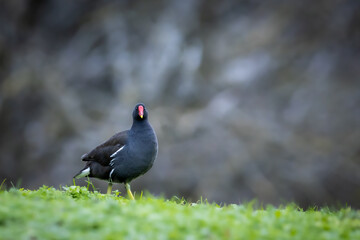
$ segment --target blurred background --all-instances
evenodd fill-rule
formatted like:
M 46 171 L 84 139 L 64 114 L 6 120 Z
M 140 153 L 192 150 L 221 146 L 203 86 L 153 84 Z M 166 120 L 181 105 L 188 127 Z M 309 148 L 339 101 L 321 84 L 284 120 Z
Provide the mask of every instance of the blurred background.
M 150 121 L 158 134 L 159 154 L 153 168 L 145 175 L 133 181 L 132 187 L 137 193 L 144 189 L 155 195 L 184 197 L 196 202 L 200 197 L 220 203 L 240 203 L 255 198 L 264 203 L 279 204 L 293 200 L 302 206 L 347 204 L 359 208 L 360 202 L 360 1 L 218 1 L 210 0 L 160 1 L 103 1 L 17 0 L 0 1 L 0 183 L 6 178 L 7 188 L 12 184 L 31 189 L 44 185 L 56 186 L 72 184 L 72 177 L 84 166 L 79 157 L 117 132 L 130 128 L 132 122 L 131 113 L 136 102 L 144 102 L 150 113 Z M 104 192 L 107 182 L 93 180 L 94 185 Z M 116 184 L 114 188 L 125 193 L 122 185 Z M 85 179 L 80 179 L 77 184 L 86 184 Z

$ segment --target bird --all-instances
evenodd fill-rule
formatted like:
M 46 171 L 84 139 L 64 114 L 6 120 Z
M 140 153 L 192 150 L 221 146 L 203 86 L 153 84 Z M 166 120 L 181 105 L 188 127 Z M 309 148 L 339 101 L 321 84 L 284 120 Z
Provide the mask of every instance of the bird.
M 130 182 L 134 179 L 144 174 L 152 167 L 158 151 L 158 142 L 156 134 L 148 119 L 149 117 L 148 111 L 143 103 L 137 103 L 132 113 L 133 122 L 130 129 L 115 134 L 111 138 L 99 145 L 89 152 L 81 156 L 81 160 L 86 162 L 85 167 L 77 174 L 73 178 L 78 179 L 84 177 L 89 177 L 96 178 L 108 181 L 107 193 L 111 195 L 113 182 L 118 183 L 124 183 L 128 195 L 131 200 L 135 200 L 131 191 Z

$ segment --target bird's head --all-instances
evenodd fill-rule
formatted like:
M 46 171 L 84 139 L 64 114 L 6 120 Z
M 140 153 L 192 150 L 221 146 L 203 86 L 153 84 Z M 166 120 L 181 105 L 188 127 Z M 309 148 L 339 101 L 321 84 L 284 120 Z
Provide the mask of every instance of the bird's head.
M 146 109 L 144 104 L 140 103 L 138 103 L 135 107 L 133 113 L 133 119 L 136 120 L 141 120 L 139 121 L 147 119 L 148 115 L 148 113 Z

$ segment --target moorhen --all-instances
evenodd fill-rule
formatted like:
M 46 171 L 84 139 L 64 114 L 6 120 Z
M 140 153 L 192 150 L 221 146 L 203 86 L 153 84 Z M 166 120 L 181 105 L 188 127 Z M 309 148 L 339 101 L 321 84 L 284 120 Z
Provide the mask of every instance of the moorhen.
M 140 103 L 135 106 L 132 114 L 133 122 L 131 129 L 116 134 L 102 144 L 98 146 L 88 153 L 84 154 L 81 158 L 82 161 L 86 161 L 86 165 L 78 174 L 73 177 L 77 179 L 85 176 L 107 180 L 109 183 L 107 193 L 110 194 L 112 189 L 112 182 L 124 183 L 128 194 L 131 199 L 135 200 L 130 188 L 130 181 L 145 173 L 151 168 L 157 155 L 158 145 L 156 134 L 148 120 L 148 112 L 146 109 L 144 104 Z

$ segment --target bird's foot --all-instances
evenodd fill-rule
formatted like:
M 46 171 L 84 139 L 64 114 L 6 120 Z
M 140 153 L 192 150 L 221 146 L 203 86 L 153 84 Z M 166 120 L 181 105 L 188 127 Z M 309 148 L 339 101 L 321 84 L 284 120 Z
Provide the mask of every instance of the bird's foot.
M 108 183 L 107 194 L 111 194 L 112 192 L 112 183 L 110 182 Z
M 127 191 L 127 193 L 129 197 L 131 200 L 135 200 L 135 199 L 132 193 L 130 188 L 130 184 L 128 182 L 127 184 L 126 182 L 125 187 Z

